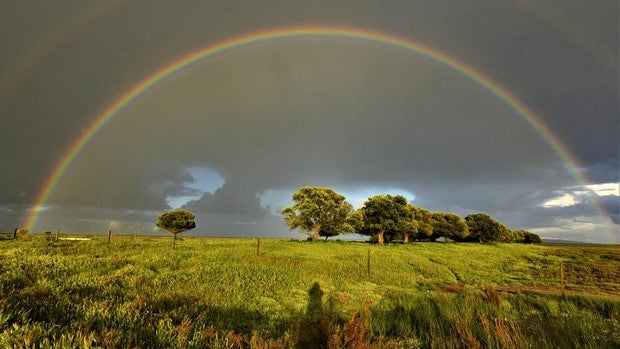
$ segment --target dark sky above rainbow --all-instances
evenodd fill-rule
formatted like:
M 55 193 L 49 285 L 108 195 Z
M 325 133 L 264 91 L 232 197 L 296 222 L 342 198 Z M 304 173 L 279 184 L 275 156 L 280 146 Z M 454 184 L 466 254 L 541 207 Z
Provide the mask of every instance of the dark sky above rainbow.
M 484 211 L 514 229 L 527 229 L 546 238 L 620 244 L 620 70 L 619 5 L 617 1 L 576 2 L 558 1 L 230 1 L 85 1 L 44 2 L 12 1 L 0 3 L 0 113 L 4 132 L 0 138 L 0 232 L 24 226 L 35 232 L 60 229 L 66 232 L 152 234 L 156 215 L 171 208 L 186 207 L 197 214 L 197 227 L 190 235 L 225 236 L 302 236 L 286 229 L 277 213 L 300 185 L 329 186 L 344 194 L 357 208 L 370 196 L 387 193 L 404 195 L 418 206 L 462 215 Z

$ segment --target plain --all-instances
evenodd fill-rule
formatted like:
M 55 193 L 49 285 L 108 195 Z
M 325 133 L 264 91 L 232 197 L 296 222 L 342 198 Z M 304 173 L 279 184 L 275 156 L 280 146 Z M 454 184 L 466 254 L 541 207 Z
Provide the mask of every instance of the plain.
M 103 236 L 92 236 L 90 240 L 56 240 L 50 236 L 28 236 L 20 239 L 0 241 L 0 347 L 79 347 L 278 348 L 301 347 L 359 348 L 472 347 L 488 348 L 561 347 L 617 347 L 620 343 L 620 249 L 616 246 L 581 246 L 504 244 L 420 243 L 378 245 L 351 241 L 312 242 L 280 239 L 181 238 L 173 251 L 171 238 L 114 236 L 110 242 Z

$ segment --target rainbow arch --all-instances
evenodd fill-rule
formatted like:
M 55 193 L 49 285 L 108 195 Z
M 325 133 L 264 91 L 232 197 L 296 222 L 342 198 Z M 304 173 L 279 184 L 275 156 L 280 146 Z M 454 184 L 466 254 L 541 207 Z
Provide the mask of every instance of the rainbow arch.
M 84 147 L 93 137 L 100 130 L 129 104 L 152 87 L 179 71 L 197 62 L 223 52 L 247 45 L 270 41 L 306 37 L 332 37 L 353 39 L 383 44 L 403 49 L 422 55 L 447 66 L 475 82 L 502 100 L 522 117 L 554 151 L 562 161 L 568 164 L 573 176 L 582 183 L 587 183 L 586 179 L 577 171 L 576 161 L 574 157 L 549 129 L 537 114 L 508 90 L 484 74 L 450 56 L 422 43 L 385 33 L 358 28 L 327 26 L 293 26 L 259 31 L 218 41 L 184 55 L 147 76 L 125 92 L 111 104 L 104 109 L 69 146 L 42 185 L 29 212 L 24 219 L 21 225 L 32 231 L 36 224 L 40 212 L 69 166 Z

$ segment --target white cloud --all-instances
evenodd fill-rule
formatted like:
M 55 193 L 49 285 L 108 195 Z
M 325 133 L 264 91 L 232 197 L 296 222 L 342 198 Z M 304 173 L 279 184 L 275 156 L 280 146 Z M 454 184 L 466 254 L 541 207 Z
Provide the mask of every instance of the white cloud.
M 562 239 L 578 241 L 602 243 L 618 243 L 618 237 L 610 233 L 606 222 L 592 217 L 579 216 L 575 217 L 569 217 L 555 218 L 552 226 L 528 229 L 530 231 L 537 234 L 544 239 Z
M 564 207 L 573 206 L 579 203 L 572 194 L 567 193 L 563 195 L 555 198 L 554 198 L 543 203 L 541 206 L 548 208 L 555 207 Z
M 193 195 L 182 195 L 168 196 L 166 199 L 166 203 L 173 209 L 179 208 L 191 201 L 200 199 L 205 193 L 213 193 L 224 185 L 226 179 L 216 171 L 207 167 L 199 166 L 193 166 L 185 169 L 185 172 L 190 175 L 193 180 L 186 188 Z
M 585 187 L 600 196 L 606 196 L 611 195 L 620 196 L 620 183 L 603 183 L 601 184 L 596 184 L 586 185 Z
M 575 186 L 561 189 L 561 191 L 558 191 L 558 196 L 548 200 L 539 205 L 546 208 L 574 206 L 578 204 L 591 201 L 592 196 L 620 196 L 620 183 L 602 183 L 600 184 L 593 184 L 581 186 Z

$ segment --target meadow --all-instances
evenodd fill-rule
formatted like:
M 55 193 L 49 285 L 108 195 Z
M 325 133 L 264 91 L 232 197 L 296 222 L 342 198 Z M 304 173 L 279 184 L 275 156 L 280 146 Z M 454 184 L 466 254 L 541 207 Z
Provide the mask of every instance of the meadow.
M 501 244 L 427 243 L 379 245 L 346 241 L 314 242 L 279 239 L 261 239 L 259 249 L 255 239 L 194 238 L 186 236 L 178 240 L 174 251 L 170 237 L 114 237 L 109 244 L 106 237 L 93 237 L 89 240 L 58 240 L 42 236 L 29 236 L 15 240 L 0 240 L 0 347 L 55 348 L 471 348 L 620 348 L 620 248 L 616 246 L 580 246 Z

